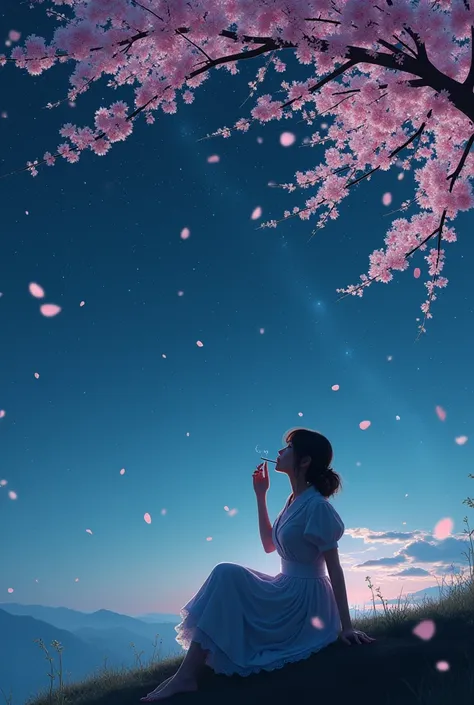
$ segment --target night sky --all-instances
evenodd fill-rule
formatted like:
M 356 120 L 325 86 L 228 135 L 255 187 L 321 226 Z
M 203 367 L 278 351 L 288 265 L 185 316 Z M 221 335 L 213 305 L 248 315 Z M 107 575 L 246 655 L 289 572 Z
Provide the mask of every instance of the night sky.
M 104 608 L 133 615 L 153 611 L 178 613 L 218 562 L 231 561 L 273 574 L 279 573 L 278 553 L 265 554 L 260 542 L 252 474 L 262 454 L 274 459 L 287 429 L 300 425 L 319 430 L 331 439 L 344 490 L 332 500 L 347 529 L 339 544 L 351 605 L 368 601 L 367 574 L 388 598 L 436 584 L 453 564 L 466 568 L 463 516 L 474 515 L 461 501 L 473 491 L 473 390 L 472 213 L 457 219 L 458 244 L 446 245 L 448 288 L 440 293 L 426 334 L 416 341 L 427 272 L 422 252 L 390 285 L 373 284 L 361 299 L 350 296 L 338 302 L 336 289 L 358 281 L 374 248 L 381 247 L 394 210 L 413 195 L 412 171 L 399 181 L 397 167 L 360 184 L 342 205 L 340 218 L 310 237 L 317 220 L 290 220 L 270 230 L 258 226 L 305 201 L 311 191 L 288 193 L 267 184 L 293 182 L 294 172 L 316 165 L 322 154 L 303 145 L 314 129 L 295 119 L 252 126 L 247 134 L 200 139 L 250 113 L 255 98 L 244 102 L 263 58 L 240 66 L 240 76 L 215 70 L 189 107 L 180 99 L 177 115 L 158 113 L 153 127 L 138 118 L 133 135 L 101 158 L 85 152 L 76 166 L 62 160 L 33 178 L 25 172 L 1 178 L 0 299 L 0 482 L 0 600 L 92 610 Z M 12 173 L 63 142 L 58 131 L 66 121 L 92 126 L 94 110 L 122 98 L 132 104 L 132 88 L 112 92 L 103 80 L 71 107 L 66 99 L 57 110 L 44 110 L 46 103 L 66 98 L 71 65 L 57 66 L 36 79 L 9 64 L 0 71 L 0 175 Z M 2 4 L 1 42 L 11 30 L 51 36 L 43 5 L 34 10 L 9 1 Z M 272 523 L 291 490 L 287 479 L 271 469 L 269 512 Z M 270 73 L 262 92 L 277 92 L 280 80 L 305 78 L 308 69 L 288 62 L 296 70 L 284 76 Z M 434 525 L 447 516 L 454 520 L 453 536 L 439 542 L 433 536 Z M 46 318 L 39 310 L 43 303 L 61 306 L 60 314 Z M 280 145 L 280 135 L 287 130 L 297 137 L 290 147 Z M 29 293 L 31 282 L 45 289 L 43 300 Z M 393 194 L 390 207 L 381 202 L 385 192 Z M 447 413 L 444 422 L 435 411 L 438 405 Z M 367 431 L 358 427 L 362 420 L 372 421 Z M 261 218 L 250 216 L 260 206 Z

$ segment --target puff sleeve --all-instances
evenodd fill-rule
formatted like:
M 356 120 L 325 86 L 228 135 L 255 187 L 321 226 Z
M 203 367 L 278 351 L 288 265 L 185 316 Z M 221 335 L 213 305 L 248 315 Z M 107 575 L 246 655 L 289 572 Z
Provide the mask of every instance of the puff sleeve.
M 338 541 L 344 533 L 345 529 L 344 523 L 335 508 L 326 500 L 315 502 L 310 502 L 308 506 L 304 531 L 304 538 L 318 547 L 321 552 L 323 552 L 338 547 Z

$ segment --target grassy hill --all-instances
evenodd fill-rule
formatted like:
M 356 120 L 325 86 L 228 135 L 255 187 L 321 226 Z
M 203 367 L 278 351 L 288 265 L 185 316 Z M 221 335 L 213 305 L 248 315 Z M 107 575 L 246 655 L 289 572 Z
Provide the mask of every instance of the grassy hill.
M 409 597 L 393 606 L 376 590 L 377 598 L 382 601 L 383 609 L 353 620 L 354 627 L 365 631 L 378 640 L 368 645 L 347 645 L 337 642 L 306 659 L 272 672 L 263 672 L 247 677 L 217 675 L 207 667 L 201 673 L 198 692 L 176 695 L 167 702 L 174 705 L 261 705 L 265 702 L 295 705 L 358 705 L 366 702 L 385 705 L 474 705 L 474 553 L 470 531 L 469 575 L 452 575 L 450 590 L 438 598 L 427 598 L 420 604 L 410 602 Z M 54 669 L 52 656 L 47 656 L 51 664 L 50 685 L 27 705 L 132 705 L 159 683 L 175 673 L 184 657 L 154 660 L 139 668 L 116 670 L 105 668 L 94 676 L 72 685 L 63 686 L 61 669 Z M 412 630 L 423 620 L 433 620 L 436 631 L 430 640 L 420 639 Z M 15 700 L 4 693 L 7 705 L 19 705 Z M 375 608 L 376 602 L 373 584 L 367 579 Z M 61 668 L 67 669 L 67 654 L 61 655 Z M 54 641 L 52 646 L 60 652 L 61 646 Z

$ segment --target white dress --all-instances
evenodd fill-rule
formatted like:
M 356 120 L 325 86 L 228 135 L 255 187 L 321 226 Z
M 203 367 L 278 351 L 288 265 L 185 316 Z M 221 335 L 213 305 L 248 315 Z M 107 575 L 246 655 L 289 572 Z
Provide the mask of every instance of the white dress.
M 218 563 L 200 589 L 180 611 L 182 622 L 174 628 L 178 634 L 176 640 L 184 649 L 188 649 L 193 639 L 208 651 L 205 663 L 217 673 L 246 676 L 263 670 L 270 671 L 306 658 L 337 640 L 341 627 L 340 619 L 331 584 L 325 572 L 325 563 L 322 552 L 338 546 L 338 541 L 344 533 L 344 524 L 332 504 L 311 486 L 290 503 L 290 496 L 273 525 L 273 541 L 281 560 L 281 571 L 276 577 L 233 563 Z

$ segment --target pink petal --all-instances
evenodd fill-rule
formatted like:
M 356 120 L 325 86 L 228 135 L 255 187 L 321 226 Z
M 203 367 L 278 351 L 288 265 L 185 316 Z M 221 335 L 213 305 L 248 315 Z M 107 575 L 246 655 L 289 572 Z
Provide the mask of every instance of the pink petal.
M 162 514 L 160 515 L 166 515 L 167 511 L 167 509 L 163 508 L 160 513 Z
M 382 202 L 384 206 L 388 206 L 391 204 L 392 200 L 392 194 L 389 192 L 385 192 L 387 193 L 384 193 L 382 198 Z
M 262 208 L 259 206 L 252 211 L 251 218 L 253 220 L 260 218 L 262 214 Z
M 421 274 L 421 271 L 419 267 L 415 268 L 413 274 L 414 274 L 414 278 L 419 278 Z
M 18 496 L 16 492 L 12 491 L 11 490 L 8 494 L 9 498 L 13 500 L 16 500 Z
M 367 420 L 363 420 L 365 421 L 360 422 L 359 426 L 361 430 L 365 430 L 369 428 L 371 424 L 371 422 Z
M 295 142 L 296 138 L 294 134 L 290 132 L 283 132 L 280 136 L 280 144 L 285 147 L 291 146 L 294 142 Z
M 460 436 L 455 438 L 455 442 L 459 445 L 463 445 L 468 441 L 468 437 L 466 436 Z
M 322 620 L 318 617 L 312 617 L 311 620 L 312 626 L 313 626 L 318 629 L 322 629 L 324 628 L 324 624 Z
M 437 522 L 433 532 L 433 536 L 438 540 L 442 540 L 447 538 L 451 534 L 453 527 L 453 522 L 451 518 L 447 517 L 448 518 L 444 518 Z
M 404 176 L 404 173 L 402 172 L 400 172 L 397 177 L 399 181 L 400 180 L 403 180 Z
M 34 375 L 36 379 L 39 379 L 40 376 L 39 373 L 35 372 Z
M 147 524 L 151 524 L 151 517 L 149 513 L 145 513 L 144 515 L 144 519 Z
M 80 307 L 83 307 L 85 305 L 85 301 L 81 301 L 80 303 Z
M 259 332 L 262 336 L 265 332 L 265 329 L 264 328 L 260 328 L 259 331 Z
M 120 471 L 120 475 L 124 475 L 126 471 L 125 470 L 123 467 Z
M 334 391 L 338 391 L 340 388 L 340 387 L 337 383 L 330 388 Z
M 212 537 L 208 537 L 207 536 L 206 541 L 212 541 Z
M 217 163 L 221 160 L 220 159 L 219 155 L 212 155 L 207 158 L 207 162 L 210 163 Z
M 445 410 L 440 406 L 439 405 L 435 407 L 435 409 L 436 413 L 441 421 L 445 421 L 447 415 Z
M 0 410 L 0 418 L 4 418 L 6 414 L 5 410 L 1 409 L 3 410 Z
M 44 289 L 36 283 L 33 282 L 29 284 L 29 290 L 32 296 L 36 297 L 37 298 L 43 298 L 45 295 Z
M 301 417 L 303 416 L 303 413 L 302 412 L 298 412 L 298 416 Z
M 190 232 L 189 228 L 186 227 L 182 229 L 180 236 L 182 240 L 188 239 L 190 236 Z
M 203 347 L 203 344 L 199 339 L 196 344 L 197 344 L 198 347 Z
M 14 591 L 14 589 L 12 588 L 8 588 L 7 591 L 9 593 L 13 593 Z
M 91 531 L 93 530 L 87 529 L 86 528 L 86 532 L 92 535 L 93 532 Z
M 442 672 L 448 671 L 450 668 L 449 662 L 441 660 L 443 661 L 437 661 L 436 666 L 437 670 L 441 671 Z
M 61 312 L 62 308 L 54 304 L 43 304 L 40 308 L 41 313 L 46 317 L 52 317 L 56 315 Z
M 423 620 L 414 628 L 412 633 L 424 640 L 430 640 L 433 636 L 435 632 L 435 625 L 433 620 Z

